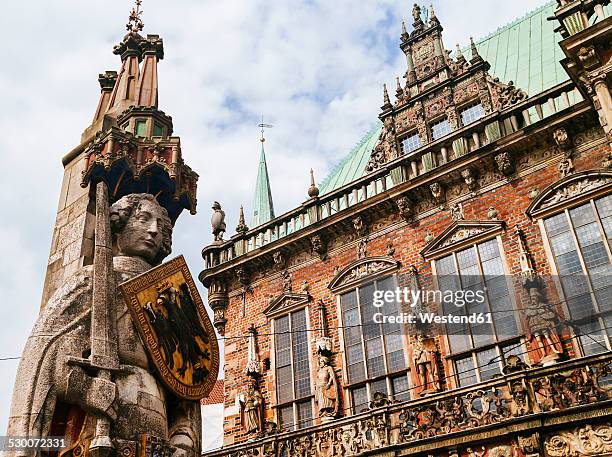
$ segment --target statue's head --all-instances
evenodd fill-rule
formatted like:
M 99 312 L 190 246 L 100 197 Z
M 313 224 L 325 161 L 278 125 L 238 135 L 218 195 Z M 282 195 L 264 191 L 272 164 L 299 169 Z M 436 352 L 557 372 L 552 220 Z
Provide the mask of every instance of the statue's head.
M 172 234 L 172 225 L 166 210 L 160 206 L 153 195 L 144 194 L 130 194 L 121 198 L 110 207 L 110 219 L 115 255 L 122 255 L 130 257 L 140 257 L 152 265 L 157 265 L 171 252 Z

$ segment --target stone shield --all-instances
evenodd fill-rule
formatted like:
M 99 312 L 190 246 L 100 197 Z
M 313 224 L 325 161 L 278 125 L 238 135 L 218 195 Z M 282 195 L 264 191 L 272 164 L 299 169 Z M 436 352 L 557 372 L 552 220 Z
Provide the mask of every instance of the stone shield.
M 218 345 L 212 325 L 183 256 L 179 256 L 124 283 L 119 286 L 143 343 L 155 366 L 161 380 L 173 393 L 182 398 L 192 400 L 198 400 L 208 395 L 214 385 L 218 375 L 219 355 Z

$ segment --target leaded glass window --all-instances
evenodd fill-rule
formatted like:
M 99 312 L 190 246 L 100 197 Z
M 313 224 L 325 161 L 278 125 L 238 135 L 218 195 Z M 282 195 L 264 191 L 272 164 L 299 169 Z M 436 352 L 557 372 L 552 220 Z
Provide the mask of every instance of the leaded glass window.
M 406 138 L 402 141 L 402 145 L 403 153 L 407 154 L 417 149 L 421 146 L 421 142 L 418 133 L 414 133 Z
M 410 399 L 408 368 L 405 351 L 404 330 L 401 324 L 375 323 L 374 314 L 380 312 L 384 315 L 396 315 L 400 313 L 399 303 L 386 301 L 381 309 L 373 306 L 373 296 L 375 291 L 395 290 L 396 286 L 394 276 L 382 279 L 364 284 L 340 296 L 345 351 L 344 355 L 347 368 L 350 404 L 354 414 L 367 408 L 375 393 L 379 392 L 401 401 Z
M 310 371 L 310 360 L 309 353 L 306 310 L 302 309 L 274 319 L 274 336 L 277 408 L 278 419 L 281 426 L 289 430 L 302 428 L 312 425 L 312 399 Z
M 455 380 L 459 386 L 485 381 L 500 373 L 505 359 L 510 352 L 520 353 L 513 348 L 521 346 L 518 340 L 521 333 L 516 316 L 517 311 L 511 296 L 498 240 L 494 238 L 450 254 L 435 261 L 435 270 L 438 287 L 441 291 L 470 291 L 475 295 L 479 294 L 483 299 L 448 302 L 442 302 L 442 311 L 444 315 L 467 316 L 483 314 L 485 322 L 467 323 L 446 323 L 446 331 L 453 362 Z M 500 346 L 499 342 L 510 342 L 510 346 Z
M 571 319 L 575 324 L 575 328 L 584 356 L 602 352 L 610 347 L 610 332 L 612 325 L 612 269 L 610 247 L 612 236 L 612 196 L 608 195 L 548 218 L 544 220 L 544 227 L 559 278 L 564 300 Z
M 484 117 L 485 113 L 482 104 L 478 103 L 462 110 L 460 114 L 462 125 L 467 125 L 483 117 Z
M 436 140 L 450 133 L 452 129 L 448 119 L 444 119 L 439 121 L 431 125 L 431 131 L 433 140 Z

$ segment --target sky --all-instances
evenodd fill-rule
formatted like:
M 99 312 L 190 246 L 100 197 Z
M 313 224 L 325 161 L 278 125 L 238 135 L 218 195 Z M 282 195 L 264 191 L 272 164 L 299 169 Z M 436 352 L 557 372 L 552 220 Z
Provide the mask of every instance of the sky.
M 227 0 L 143 0 L 144 33 L 158 34 L 164 39 L 165 57 L 159 66 L 159 107 L 173 117 L 175 134 L 180 136 L 184 160 L 201 175 L 198 184 L 198 215 L 182 214 L 175 227 L 173 255 L 184 254 L 195 277 L 203 267 L 199 251 L 213 240 L 210 227 L 211 203 L 219 200 L 227 215 L 228 235 L 234 234 L 240 205 L 244 205 L 249 222 L 260 148 L 258 124 L 263 113 L 265 122 L 274 126 L 266 132 L 266 155 L 277 216 L 306 201 L 310 167 L 320 182 L 376 121 L 382 102 L 382 83 L 391 84 L 405 72 L 405 58 L 399 49 L 401 17 L 411 24 L 412 0 Z M 19 356 L 38 311 L 62 176 L 61 157 L 78 145 L 80 135 L 92 120 L 99 94 L 98 74 L 106 70 L 119 70 L 120 61 L 111 50 L 122 38 L 131 0 L 37 0 L 26 2 L 3 2 L 0 20 L 0 107 L 0 180 L 5 190 L 0 195 L 3 216 L 0 220 L 0 292 L 5 301 L 0 306 L 0 358 Z M 470 35 L 477 39 L 546 2 L 539 0 L 514 0 L 508 3 L 485 0 L 436 0 L 433 7 L 444 28 L 443 38 L 446 49 L 468 45 Z M 0 435 L 5 430 L 18 360 L 0 360 Z

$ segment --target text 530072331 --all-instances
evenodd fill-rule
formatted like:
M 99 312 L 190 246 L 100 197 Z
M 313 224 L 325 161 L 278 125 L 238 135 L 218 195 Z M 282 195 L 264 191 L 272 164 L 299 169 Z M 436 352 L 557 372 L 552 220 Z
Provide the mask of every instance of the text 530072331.
M 65 449 L 65 437 L 38 437 L 16 436 L 0 436 L 0 451 L 16 451 L 49 450 L 49 451 Z

